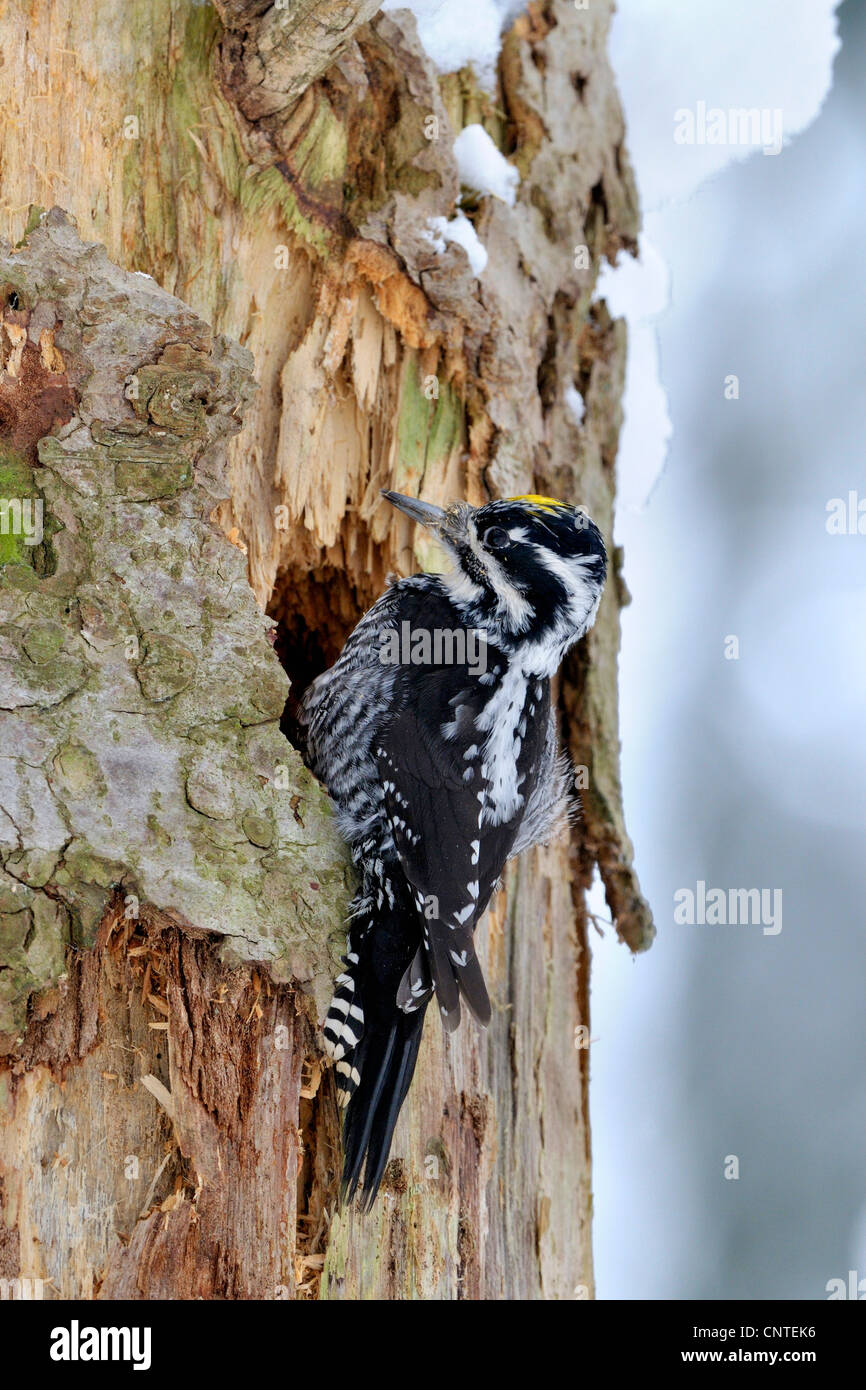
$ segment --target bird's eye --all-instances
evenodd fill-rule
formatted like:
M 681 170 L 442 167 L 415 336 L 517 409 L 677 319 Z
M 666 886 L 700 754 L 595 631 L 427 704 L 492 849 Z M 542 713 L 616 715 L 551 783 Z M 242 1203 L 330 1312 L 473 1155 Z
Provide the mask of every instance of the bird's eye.
M 510 537 L 505 529 L 500 527 L 491 527 L 486 530 L 483 536 L 483 544 L 490 550 L 500 550 L 505 549 L 510 546 L 511 542 Z

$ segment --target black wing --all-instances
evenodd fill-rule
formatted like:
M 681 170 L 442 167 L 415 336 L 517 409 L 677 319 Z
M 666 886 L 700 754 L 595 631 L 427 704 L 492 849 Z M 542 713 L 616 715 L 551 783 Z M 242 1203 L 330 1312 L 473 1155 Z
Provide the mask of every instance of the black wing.
M 484 734 L 479 733 L 476 721 L 490 698 L 493 688 L 461 666 L 404 668 L 398 686 L 398 707 L 374 746 L 386 810 L 401 865 L 414 894 L 422 926 L 422 945 L 403 978 L 396 1002 L 408 1013 L 427 1001 L 434 985 L 444 1026 L 451 1032 L 460 1022 L 460 995 L 483 1024 L 490 1020 L 490 1002 L 474 945 L 474 928 L 486 908 L 513 845 L 529 794 L 538 751 L 535 745 L 546 733 L 549 705 L 548 686 L 544 683 L 545 699 L 534 698 L 532 718 L 523 741 L 517 768 L 525 787 L 523 807 L 509 822 L 493 826 L 487 814 L 489 786 L 483 766 Z

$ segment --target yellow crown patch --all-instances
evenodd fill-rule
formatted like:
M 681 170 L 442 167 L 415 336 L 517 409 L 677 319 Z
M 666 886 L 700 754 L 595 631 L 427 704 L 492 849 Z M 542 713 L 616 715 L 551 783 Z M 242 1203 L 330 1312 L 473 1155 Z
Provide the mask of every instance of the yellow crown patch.
M 555 499 L 538 495 L 530 494 L 507 498 L 505 501 L 522 502 L 547 510 L 557 510 L 562 509 L 567 505 Z

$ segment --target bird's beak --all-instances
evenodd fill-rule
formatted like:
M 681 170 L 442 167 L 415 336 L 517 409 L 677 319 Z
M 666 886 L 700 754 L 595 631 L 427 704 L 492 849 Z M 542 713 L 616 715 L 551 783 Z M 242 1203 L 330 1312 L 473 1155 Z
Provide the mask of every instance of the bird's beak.
M 393 491 L 382 490 L 382 496 L 396 508 L 418 523 L 439 532 L 447 518 L 447 513 L 442 508 L 415 498 L 403 495 Z

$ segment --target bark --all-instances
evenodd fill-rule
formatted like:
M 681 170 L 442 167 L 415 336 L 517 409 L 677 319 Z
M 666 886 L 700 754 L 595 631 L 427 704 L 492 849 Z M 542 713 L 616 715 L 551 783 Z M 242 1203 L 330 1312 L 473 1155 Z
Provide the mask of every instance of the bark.
M 605 54 L 610 5 L 531 4 L 503 41 L 495 99 L 467 72 L 438 78 L 405 11 L 372 17 L 373 4 L 139 3 L 123 7 L 32 0 L 2 14 L 0 173 L 10 240 L 1 250 L 0 495 L 43 501 L 46 537 L 39 547 L 0 535 L 0 941 L 1 1277 L 39 1278 L 64 1297 L 591 1297 L 590 1152 L 587 1109 L 589 964 L 584 893 L 597 863 L 620 935 L 633 950 L 649 945 L 653 929 L 632 868 L 619 788 L 616 671 L 621 586 L 616 560 L 597 626 L 562 675 L 563 733 L 582 775 L 583 816 L 569 836 L 513 865 L 479 935 L 495 1016 L 486 1034 L 468 1025 L 449 1040 L 432 1020 L 377 1209 L 366 1219 L 335 1207 L 340 1145 L 332 1082 L 316 1033 L 339 953 L 351 874 L 321 792 L 290 745 L 283 703 L 329 662 L 387 575 L 435 562 L 431 549 L 378 501 L 384 485 L 439 501 L 541 491 L 583 502 L 611 536 L 625 335 L 593 294 L 600 260 L 635 248 L 637 213 L 620 111 Z M 459 185 L 452 139 L 470 121 L 481 121 L 522 175 L 516 207 L 468 193 L 463 202 L 491 259 L 480 280 L 457 245 L 438 255 L 424 234 L 429 216 L 453 216 Z M 582 423 L 568 410 L 569 387 L 586 401 Z

